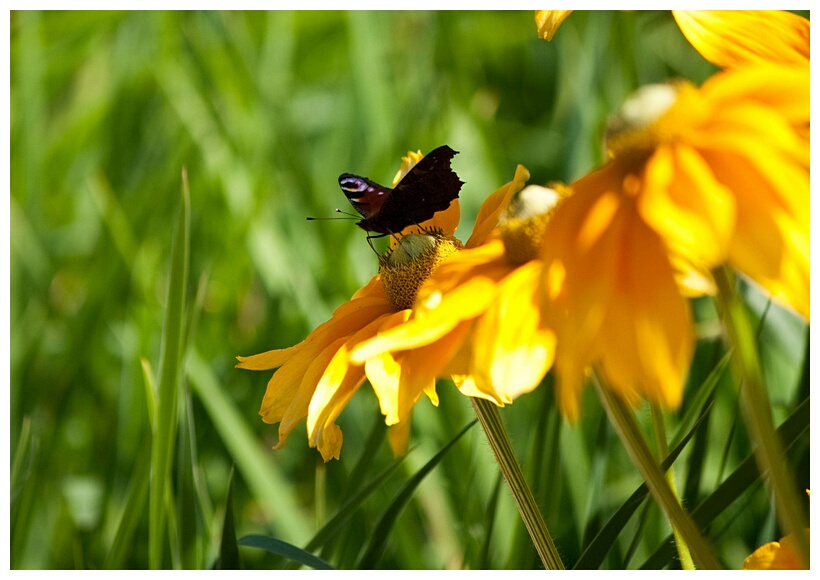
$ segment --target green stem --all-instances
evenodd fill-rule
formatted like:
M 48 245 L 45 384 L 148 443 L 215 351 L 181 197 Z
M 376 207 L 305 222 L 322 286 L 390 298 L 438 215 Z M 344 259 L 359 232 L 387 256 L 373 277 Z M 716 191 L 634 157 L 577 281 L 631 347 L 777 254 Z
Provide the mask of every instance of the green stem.
M 609 387 L 603 385 L 598 372 L 592 372 L 592 380 L 602 404 L 634 464 L 641 474 L 650 491 L 665 513 L 672 527 L 684 538 L 696 565 L 703 569 L 720 569 L 719 565 L 688 513 L 684 511 L 670 488 L 665 475 L 653 457 L 640 431 L 632 413 Z
M 652 403 L 650 406 L 653 428 L 658 449 L 658 457 L 662 459 L 669 455 L 668 445 L 662 411 L 657 404 Z M 673 533 L 680 560 L 681 566 L 683 570 L 694 570 L 695 566 L 692 556 L 684 537 L 678 531 L 673 525 Z M 674 472 L 674 467 L 670 466 L 666 472 L 666 478 L 671 492 L 679 504 L 681 503 L 676 487 Z
M 563 570 L 564 566 L 550 535 L 536 503 L 533 495 L 527 484 L 519 464 L 515 456 L 505 428 L 496 406 L 487 400 L 475 398 L 471 398 L 471 402 L 492 449 L 505 480 L 511 491 L 524 523 L 546 570 Z
M 791 473 L 784 463 L 784 452 L 782 444 L 775 431 L 767 392 L 758 360 L 754 331 L 741 302 L 736 296 L 733 275 L 724 267 L 713 271 L 718 290 L 717 299 L 722 319 L 726 327 L 729 339 L 735 354 L 732 358 L 734 368 L 742 383 L 740 390 L 741 408 L 750 437 L 755 444 L 755 456 L 762 474 L 768 473 L 780 524 L 789 534 L 793 534 L 798 551 L 805 568 L 809 569 L 810 562 L 808 540 L 802 530 L 808 526 L 797 498 L 797 489 Z

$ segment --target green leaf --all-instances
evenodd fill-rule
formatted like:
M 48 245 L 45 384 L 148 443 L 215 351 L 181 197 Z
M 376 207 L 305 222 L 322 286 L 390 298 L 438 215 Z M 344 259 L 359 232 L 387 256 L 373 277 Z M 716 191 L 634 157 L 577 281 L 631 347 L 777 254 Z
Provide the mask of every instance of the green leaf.
M 749 454 L 740 464 L 709 497 L 703 500 L 691 513 L 693 520 L 703 530 L 711 523 L 752 485 L 760 480 L 761 476 L 757 466 L 754 454 Z M 807 397 L 776 431 L 784 443 L 784 448 L 788 449 L 808 431 L 810 422 L 810 402 Z M 656 569 L 664 566 L 674 555 L 674 548 L 671 544 L 671 534 L 667 539 L 641 567 L 641 569 Z
M 331 565 L 307 551 L 279 539 L 267 536 L 253 534 L 239 538 L 238 545 L 243 546 L 258 548 L 283 557 L 306 566 L 319 570 L 331 570 L 335 569 Z
M 370 537 L 370 541 L 365 549 L 357 567 L 359 569 L 375 569 L 384 551 L 392 527 L 402 510 L 409 500 L 417 487 L 430 471 L 434 469 L 452 447 L 477 421 L 473 421 L 468 424 L 448 443 L 421 468 L 402 488 L 384 512 Z
M 229 481 L 228 492 L 226 500 L 225 514 L 220 545 L 220 554 L 217 567 L 224 570 L 231 569 L 240 569 L 240 564 L 238 547 L 236 535 L 233 508 L 234 468 L 232 465 Z
M 190 206 L 187 176 L 183 170 L 183 183 L 180 207 L 172 244 L 166 315 L 162 334 L 158 404 L 152 449 L 152 477 L 150 489 L 149 520 L 149 564 L 151 569 L 161 569 L 166 521 L 165 493 L 170 481 L 169 477 L 173 455 L 178 416 L 177 411 L 177 402 L 182 354 L 183 321 L 185 312 L 185 296 L 189 264 Z
M 598 569 L 614 544 L 619 534 L 625 527 L 634 513 L 639 507 L 650 491 L 645 482 L 620 506 L 587 546 L 576 563 L 573 569 Z M 706 417 L 711 406 L 704 409 L 697 421 L 679 443 L 662 462 L 661 467 L 665 471 L 673 464 L 697 430 L 701 423 Z
M 299 542 L 306 541 L 312 525 L 311 520 L 301 509 L 293 488 L 271 458 L 272 452 L 263 448 L 232 400 L 227 396 L 211 369 L 201 357 L 196 349 L 192 348 L 187 359 L 187 370 L 191 387 L 204 407 L 212 423 L 228 450 L 244 480 L 258 500 L 275 528 Z
M 137 456 L 137 462 L 134 468 L 129 485 L 128 497 L 112 544 L 106 557 L 104 568 L 110 570 L 119 569 L 123 567 L 126 557 L 133 548 L 133 538 L 138 524 L 144 513 L 145 504 L 147 500 L 150 477 L 151 456 L 150 451 L 152 442 L 147 438 L 142 446 L 142 450 Z

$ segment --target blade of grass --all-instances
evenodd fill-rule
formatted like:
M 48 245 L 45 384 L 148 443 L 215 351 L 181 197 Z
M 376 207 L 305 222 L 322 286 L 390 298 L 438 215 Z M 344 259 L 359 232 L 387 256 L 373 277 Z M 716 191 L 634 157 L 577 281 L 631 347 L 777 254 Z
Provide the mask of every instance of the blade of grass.
M 267 536 L 253 534 L 239 538 L 238 545 L 252 547 L 262 549 L 270 553 L 278 555 L 303 565 L 319 570 L 333 570 L 334 568 L 324 560 L 315 556 L 309 552 L 281 540 Z
M 402 488 L 381 516 L 359 561 L 356 569 L 375 569 L 384 551 L 392 527 L 404 507 L 412 496 L 415 490 L 428 473 L 437 466 L 446 454 L 452 447 L 477 421 L 471 421 L 463 429 L 421 468 Z
M 149 437 L 142 446 L 142 451 L 137 455 L 138 459 L 133 471 L 126 502 L 114 539 L 105 560 L 104 568 L 109 570 L 122 569 L 126 558 L 133 547 L 133 538 L 138 524 L 144 514 L 144 509 L 147 498 L 150 479 L 151 451 L 151 441 Z
M 29 444 L 31 440 L 31 422 L 30 417 L 26 416 L 22 422 L 20 433 L 12 464 L 10 481 L 11 501 L 12 507 L 15 502 L 15 498 L 18 494 L 18 482 L 24 461 L 28 459 Z
M 702 529 L 710 524 L 751 486 L 762 478 L 753 454 L 749 454 L 723 482 L 718 488 L 698 505 L 692 512 L 692 517 L 696 524 Z M 777 432 L 787 450 L 794 444 L 808 431 L 810 423 L 810 405 L 807 397 L 781 425 Z M 641 567 L 641 569 L 655 569 L 664 565 L 674 554 L 674 546 L 670 545 L 671 535 Z
M 307 541 L 312 519 L 304 513 L 292 487 L 271 461 L 270 451 L 262 451 L 257 437 L 253 434 L 234 404 L 224 393 L 212 371 L 193 347 L 187 357 L 187 370 L 191 387 L 204 407 L 213 425 L 226 446 L 238 469 L 275 527 L 298 542 Z
M 592 373 L 593 383 L 603 406 L 633 462 L 648 486 L 653 496 L 660 505 L 672 525 L 684 537 L 696 564 L 703 569 L 718 569 L 720 566 L 688 514 L 683 509 L 671 491 L 663 473 L 649 450 L 632 413 L 610 389 L 602 385 L 599 373 Z
M 240 569 L 240 563 L 233 508 L 234 470 L 233 465 L 230 473 L 224 520 L 221 537 L 219 557 L 217 568 L 224 570 L 236 570 Z
M 614 544 L 618 536 L 649 493 L 649 487 L 644 483 L 621 505 L 586 547 L 576 563 L 573 569 L 598 569 Z M 703 409 L 697 421 L 661 463 L 661 468 L 665 470 L 672 466 L 706 417 L 711 407 Z
M 149 504 L 149 567 L 156 570 L 161 568 L 167 515 L 165 500 L 173 456 L 177 417 L 177 400 L 182 354 L 183 321 L 185 310 L 185 293 L 188 275 L 190 245 L 190 197 L 186 173 L 183 169 L 181 202 L 172 244 L 166 313 L 162 336 L 160 363 L 160 376 L 155 434 L 152 445 L 152 474 Z
M 321 539 L 320 543 L 313 544 L 320 537 L 318 532 L 308 545 L 307 550 L 312 550 L 321 546 L 321 557 L 327 560 L 344 535 L 336 532 L 349 518 L 353 513 L 377 486 L 372 482 L 363 489 L 360 482 L 367 481 L 374 464 L 377 451 L 384 441 L 387 428 L 383 416 L 379 413 L 375 413 L 373 426 L 360 455 L 355 465 L 347 477 L 339 502 L 342 506 L 332 520 L 322 526 L 322 530 L 327 529 L 329 524 L 346 511 L 351 510 L 342 520 L 336 522 L 331 528 L 332 532 Z M 382 482 L 400 463 L 407 455 L 403 454 L 375 479 Z M 359 498 L 355 503 L 353 498 Z
M 491 550 L 492 534 L 496 518 L 496 512 L 503 482 L 503 476 L 499 473 L 490 496 L 486 511 L 486 527 L 484 540 L 477 569 L 482 570 L 487 570 L 491 568 Z
M 775 432 L 768 394 L 760 366 L 755 339 L 756 333 L 752 327 L 744 305 L 735 292 L 733 274 L 725 267 L 714 269 L 713 276 L 718 288 L 718 301 L 722 319 L 726 325 L 728 337 L 736 350 L 733 360 L 736 373 L 739 379 L 738 383 L 742 414 L 751 439 L 755 442 L 756 456 L 763 472 L 767 472 L 777 510 L 776 514 L 781 525 L 787 533 L 794 534 L 796 548 L 805 569 L 809 569 L 810 558 L 808 541 L 802 531 L 807 525 L 806 519 L 800 509 L 797 497 L 798 492 L 791 471 L 782 464 L 783 447 Z

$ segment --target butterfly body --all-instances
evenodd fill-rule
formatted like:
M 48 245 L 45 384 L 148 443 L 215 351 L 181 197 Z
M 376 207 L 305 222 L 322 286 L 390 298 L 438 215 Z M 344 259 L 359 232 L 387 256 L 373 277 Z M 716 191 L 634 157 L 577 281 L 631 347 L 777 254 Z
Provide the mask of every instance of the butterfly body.
M 408 226 L 429 220 L 437 212 L 447 209 L 452 201 L 458 197 L 462 183 L 450 166 L 450 161 L 457 153 L 446 144 L 435 149 L 423 158 L 391 189 L 363 177 L 347 173 L 340 175 L 339 184 L 351 204 L 362 217 L 357 225 L 366 231 L 384 235 L 389 235 L 398 233 Z

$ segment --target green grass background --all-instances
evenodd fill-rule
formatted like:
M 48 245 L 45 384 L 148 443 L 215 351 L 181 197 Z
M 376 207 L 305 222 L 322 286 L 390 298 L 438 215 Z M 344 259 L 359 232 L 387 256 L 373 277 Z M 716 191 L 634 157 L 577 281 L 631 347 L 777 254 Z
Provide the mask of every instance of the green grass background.
M 601 163 L 602 124 L 629 93 L 642 84 L 680 77 L 699 83 L 715 70 L 688 45 L 668 12 L 574 12 L 549 44 L 537 38 L 533 12 L 11 12 L 11 253 L 10 450 L 12 462 L 10 553 L 12 568 L 148 567 L 148 509 L 139 483 L 146 481 L 151 429 L 145 376 L 158 376 L 173 230 L 179 206 L 182 168 L 188 168 L 191 210 L 187 369 L 181 398 L 169 509 L 171 530 L 162 566 L 210 568 L 218 554 L 231 466 L 237 464 L 233 503 L 237 534 L 267 534 L 302 547 L 352 494 L 394 461 L 383 438 L 376 398 L 366 383 L 339 419 L 345 436 L 341 460 L 323 464 L 298 426 L 283 450 L 273 452 L 277 432 L 256 415 L 270 374 L 234 370 L 235 357 L 296 344 L 375 273 L 378 265 L 361 232 L 351 221 L 305 222 L 305 216 L 332 216 L 334 208 L 348 209 L 335 180 L 341 172 L 355 172 L 388 184 L 408 149 L 427 151 L 445 143 L 460 152 L 452 164 L 463 181 L 460 238 L 466 240 L 481 202 L 523 163 L 536 183 L 577 178 Z M 450 450 L 394 521 L 379 568 L 532 568 L 538 562 L 480 429 L 475 427 Z M 570 426 L 556 414 L 548 376 L 545 385 L 501 411 L 565 563 L 572 567 L 595 532 L 641 483 L 592 392 L 586 392 L 581 422 Z M 410 454 L 333 535 L 321 555 L 335 567 L 353 567 L 387 505 L 405 482 L 474 417 L 468 401 L 444 380 L 439 409 L 421 400 L 414 415 Z M 676 464 L 680 490 L 689 509 L 713 491 L 750 451 L 731 380 L 721 377 L 708 418 Z M 759 343 L 777 424 L 808 396 L 807 329 L 801 322 L 748 289 L 751 312 L 765 315 Z M 727 509 L 709 525 L 707 535 L 723 565 L 736 568 L 754 547 L 780 537 L 765 490 L 759 480 L 741 495 L 723 498 Z M 655 503 L 645 501 L 608 550 L 603 567 L 640 567 L 671 532 Z M 701 339 L 689 382 L 687 402 L 723 354 L 711 301 L 696 303 Z M 807 434 L 789 452 L 801 486 L 808 487 L 808 443 Z M 243 567 L 284 567 L 285 560 L 256 549 L 241 548 Z M 670 434 L 689 407 L 667 418 Z

